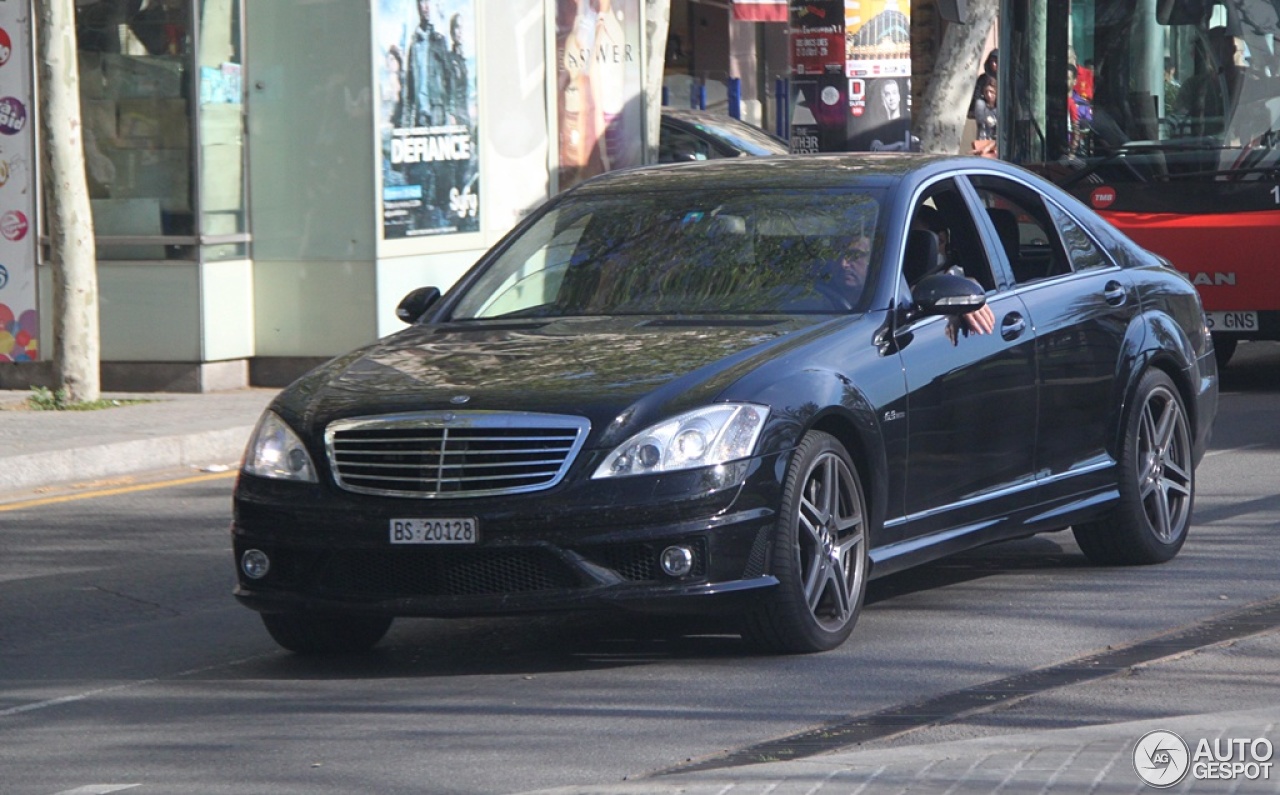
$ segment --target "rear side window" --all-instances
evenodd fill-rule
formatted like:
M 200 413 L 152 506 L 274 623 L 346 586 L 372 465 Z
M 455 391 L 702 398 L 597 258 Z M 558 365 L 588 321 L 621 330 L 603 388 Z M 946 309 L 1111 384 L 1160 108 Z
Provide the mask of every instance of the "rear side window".
M 1039 194 L 1018 182 L 990 175 L 974 175 L 970 179 L 981 200 L 996 231 L 1000 248 L 1003 252 L 1016 284 L 1026 284 L 1072 272 L 1073 268 L 1058 230 L 1057 223 Z

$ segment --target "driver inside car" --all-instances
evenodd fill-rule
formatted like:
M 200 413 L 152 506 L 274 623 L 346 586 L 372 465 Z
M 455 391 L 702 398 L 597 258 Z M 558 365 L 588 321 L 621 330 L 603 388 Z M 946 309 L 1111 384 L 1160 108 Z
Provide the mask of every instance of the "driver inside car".
M 850 301 L 856 301 L 865 286 L 868 273 L 872 243 L 870 237 L 865 235 L 857 235 L 852 237 L 844 248 L 838 260 L 837 283 L 845 294 L 849 296 Z

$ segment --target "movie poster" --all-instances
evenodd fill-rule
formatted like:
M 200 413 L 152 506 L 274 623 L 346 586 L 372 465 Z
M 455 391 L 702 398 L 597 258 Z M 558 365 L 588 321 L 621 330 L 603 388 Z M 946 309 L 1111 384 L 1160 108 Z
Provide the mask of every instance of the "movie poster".
M 30 5 L 26 3 L 0 2 L 0 363 L 37 361 L 39 357 L 39 326 L 37 296 L 36 243 L 38 236 L 35 226 L 34 112 L 31 74 Z
M 849 121 L 848 125 L 849 151 L 903 151 L 919 149 L 919 144 L 911 135 L 911 98 L 910 3 L 905 0 L 845 0 L 846 54 L 845 72 L 848 79 Z
M 382 218 L 384 240 L 479 231 L 479 207 L 476 72 L 476 0 L 379 0 L 375 48 L 375 70 L 379 84 L 379 131 L 382 148 Z
M 641 38 L 641 0 L 558 0 L 556 18 L 558 124 L 559 128 L 558 187 L 562 191 L 596 174 L 641 164 L 643 140 Z
M 845 46 L 844 0 L 790 0 L 790 15 L 791 105 L 789 119 L 790 130 L 789 145 L 792 153 L 808 153 L 845 151 L 847 139 L 847 91 L 844 78 Z

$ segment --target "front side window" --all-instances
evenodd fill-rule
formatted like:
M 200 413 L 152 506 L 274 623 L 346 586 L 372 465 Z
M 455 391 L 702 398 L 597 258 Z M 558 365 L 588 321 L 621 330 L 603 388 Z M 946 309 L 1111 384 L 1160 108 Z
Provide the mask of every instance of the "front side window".
M 499 253 L 461 295 L 452 313 L 454 321 L 502 317 L 562 317 L 632 314 L 741 314 L 850 311 L 862 305 L 878 272 L 879 252 L 875 245 L 880 196 L 872 192 L 688 191 L 611 196 L 579 196 L 557 203 Z
M 980 237 L 967 204 L 953 180 L 944 180 L 931 187 L 913 212 L 910 224 L 912 230 L 926 230 L 933 233 L 937 247 L 937 257 L 933 264 L 914 261 L 909 254 L 904 266 L 904 276 L 909 287 L 925 276 L 950 269 L 976 281 L 987 291 L 995 290 L 995 280 Z

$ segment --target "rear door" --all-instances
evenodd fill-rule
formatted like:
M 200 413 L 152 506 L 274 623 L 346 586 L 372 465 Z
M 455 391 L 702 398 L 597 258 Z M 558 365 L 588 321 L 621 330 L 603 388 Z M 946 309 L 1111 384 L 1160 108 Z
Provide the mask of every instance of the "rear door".
M 1044 497 L 1064 497 L 1111 480 L 1110 467 L 1117 453 L 1114 448 L 1117 413 L 1122 403 L 1123 380 L 1117 378 L 1129 325 L 1139 310 L 1136 289 L 1125 271 L 1115 263 L 1095 238 L 1069 213 L 1021 181 L 994 175 L 980 175 L 971 180 L 995 227 L 1000 227 L 999 216 L 1012 214 L 1016 221 L 1017 240 L 1006 239 L 1002 248 L 1015 289 L 1036 329 L 1039 396 L 1035 464 Z

